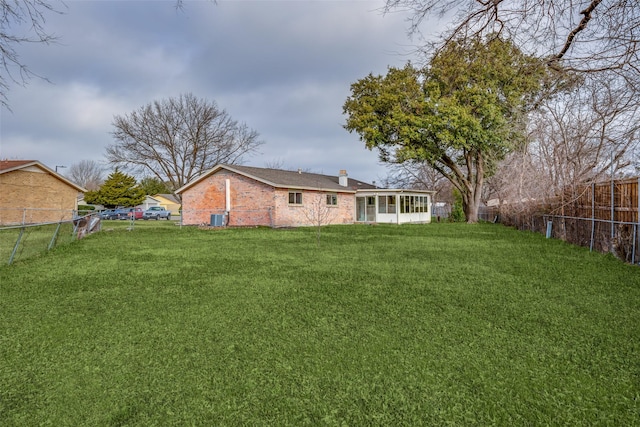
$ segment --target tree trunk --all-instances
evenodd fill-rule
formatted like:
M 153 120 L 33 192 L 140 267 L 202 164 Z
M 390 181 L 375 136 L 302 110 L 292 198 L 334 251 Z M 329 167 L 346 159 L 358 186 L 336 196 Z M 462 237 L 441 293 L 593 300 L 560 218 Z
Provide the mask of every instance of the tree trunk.
M 463 204 L 463 208 L 465 215 L 467 223 L 478 223 L 478 214 L 479 208 L 481 201 L 481 186 L 476 185 L 475 187 L 465 189 L 467 190 L 466 194 L 462 194 Z
M 467 223 L 478 223 L 478 218 L 479 202 L 477 202 L 475 197 L 470 197 L 470 203 L 464 204 L 463 202 L 463 207 L 465 214 Z

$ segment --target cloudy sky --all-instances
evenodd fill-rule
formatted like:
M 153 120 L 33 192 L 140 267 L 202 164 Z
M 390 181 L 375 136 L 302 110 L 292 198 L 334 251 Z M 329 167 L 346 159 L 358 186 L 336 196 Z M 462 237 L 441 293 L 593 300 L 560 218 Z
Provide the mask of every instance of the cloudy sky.
M 50 167 L 69 166 L 82 160 L 104 161 L 105 148 L 114 141 L 111 135 L 113 116 L 129 113 L 153 101 L 189 93 L 215 102 L 236 120 L 259 132 L 264 143 L 259 154 L 247 158 L 244 164 L 261 167 L 276 163 L 286 168 L 301 168 L 318 173 L 337 174 L 339 169 L 346 169 L 351 177 L 367 181 L 378 180 L 386 176 L 386 168 L 378 162 L 377 153 L 366 150 L 357 136 L 343 129 L 342 106 L 350 92 L 350 84 L 370 73 L 384 74 L 388 65 L 400 66 L 410 59 L 414 44 L 406 34 L 407 16 L 400 13 L 382 15 L 380 9 L 384 1 L 217 1 L 186 1 L 184 10 L 177 11 L 173 0 L 110 1 L 68 0 L 64 15 L 47 15 L 46 29 L 60 38 L 56 45 L 19 45 L 20 56 L 32 71 L 50 80 L 32 79 L 26 87 L 13 86 L 8 94 L 11 111 L 2 108 L 0 128 L 0 158 L 38 160 Z

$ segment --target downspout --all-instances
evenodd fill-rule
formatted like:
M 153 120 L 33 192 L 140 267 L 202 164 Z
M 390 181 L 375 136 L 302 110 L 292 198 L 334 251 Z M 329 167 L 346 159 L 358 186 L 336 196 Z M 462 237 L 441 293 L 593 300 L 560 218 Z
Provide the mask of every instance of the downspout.
M 225 182 L 225 208 L 226 224 L 224 225 L 229 225 L 229 218 L 231 206 L 230 187 L 230 179 L 226 179 Z

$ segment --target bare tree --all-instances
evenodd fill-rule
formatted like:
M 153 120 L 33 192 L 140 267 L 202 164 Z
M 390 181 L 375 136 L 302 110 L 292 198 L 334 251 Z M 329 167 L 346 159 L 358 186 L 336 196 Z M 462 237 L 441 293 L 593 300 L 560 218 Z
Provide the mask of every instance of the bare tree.
M 640 112 L 640 108 L 633 92 L 619 80 L 607 81 L 594 81 L 590 77 L 584 84 L 564 93 L 556 99 L 544 102 L 532 117 L 529 126 L 528 144 L 522 149 L 511 154 L 499 167 L 497 172 L 490 180 L 489 187 L 494 197 L 513 206 L 522 205 L 523 209 L 527 201 L 534 200 L 539 203 L 547 203 L 557 197 L 563 199 L 561 204 L 570 203 L 587 182 L 597 181 L 609 176 L 612 170 L 616 175 L 632 168 L 639 148 L 640 123 L 637 119 Z
M 515 41 L 524 49 L 528 48 L 536 54 L 547 58 L 550 66 L 567 70 L 590 72 L 610 70 L 638 75 L 640 69 L 639 65 L 640 39 L 640 2 L 627 0 L 575 0 L 569 1 L 541 0 L 387 0 L 385 8 L 387 12 L 399 9 L 414 11 L 410 23 L 410 33 L 419 33 L 425 18 L 433 17 L 454 16 L 452 23 L 442 35 L 440 43 L 463 37 L 474 37 L 478 35 L 497 34 Z
M 319 247 L 320 244 L 321 232 L 321 228 L 331 222 L 335 215 L 335 210 L 332 205 L 338 200 L 332 199 L 338 196 L 337 195 L 319 192 L 305 193 L 306 199 L 304 203 L 303 214 L 310 224 L 316 228 L 316 242 Z
M 533 142 L 530 151 L 541 171 L 550 178 L 547 183 L 558 194 L 561 189 L 570 187 L 575 183 L 582 183 L 599 179 L 612 170 L 616 171 L 626 167 L 629 163 L 627 156 L 636 144 L 640 135 L 640 124 L 637 120 L 640 112 L 640 107 L 632 92 L 625 86 L 619 86 L 617 81 L 608 82 L 601 81 L 596 84 L 588 84 L 565 95 L 553 102 L 546 102 L 532 121 Z
M 284 160 L 280 158 L 275 158 L 277 159 L 270 160 L 265 162 L 264 167 L 270 169 L 283 169 L 284 167 Z
M 438 202 L 453 203 L 453 187 L 450 181 L 427 163 L 422 161 L 409 161 L 390 166 L 390 175 L 385 178 L 384 183 L 384 187 L 397 188 L 409 188 L 435 191 L 434 198 L 434 202 Z
M 95 191 L 98 190 L 104 181 L 104 167 L 98 162 L 90 160 L 82 160 L 79 162 L 71 165 L 66 176 L 77 184 L 91 191 Z
M 41 43 L 48 44 L 55 41 L 56 37 L 45 30 L 46 18 L 47 13 L 60 13 L 66 7 L 62 1 L 54 0 L 0 0 L 0 62 L 2 69 L 0 73 L 0 105 L 9 108 L 7 93 L 12 83 L 21 85 L 25 85 L 32 77 L 36 76 L 21 59 L 17 49 L 19 45 L 29 43 Z
M 254 153 L 263 142 L 258 139 L 259 134 L 242 123 L 233 120 L 227 112 L 218 108 L 215 102 L 197 98 L 192 93 L 177 97 L 153 102 L 127 115 L 115 117 L 113 122 L 115 143 L 107 147 L 106 155 L 109 162 L 115 165 L 154 176 L 164 182 L 169 182 L 174 191 L 205 171 L 220 163 L 231 164 L 241 163 L 245 156 Z

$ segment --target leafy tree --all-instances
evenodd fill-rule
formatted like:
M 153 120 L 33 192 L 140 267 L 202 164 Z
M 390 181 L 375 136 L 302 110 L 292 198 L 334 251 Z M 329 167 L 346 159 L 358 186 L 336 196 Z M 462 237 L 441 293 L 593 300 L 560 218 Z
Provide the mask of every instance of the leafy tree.
M 458 190 L 454 190 L 453 193 L 454 198 L 454 202 L 452 205 L 451 210 L 450 221 L 455 222 L 465 222 L 465 215 L 462 204 L 462 198 L 460 193 Z
M 349 131 L 358 133 L 368 149 L 378 148 L 382 162 L 399 163 L 410 161 L 424 161 L 449 180 L 462 196 L 463 208 L 468 222 L 477 222 L 480 199 L 485 178 L 493 172 L 498 161 L 524 139 L 524 115 L 542 89 L 545 76 L 545 68 L 542 62 L 521 52 L 512 42 L 497 37 L 487 40 L 477 39 L 452 42 L 432 58 L 428 67 L 419 69 L 410 64 L 401 69 L 390 67 L 386 76 L 368 76 L 351 85 L 351 95 L 345 103 L 343 109 L 348 118 L 344 127 Z
M 220 163 L 233 164 L 240 163 L 246 155 L 254 153 L 262 143 L 258 138 L 259 133 L 232 119 L 226 111 L 219 109 L 215 102 L 197 98 L 192 93 L 177 97 L 153 102 L 127 115 L 115 117 L 113 122 L 115 143 L 107 148 L 107 158 L 112 164 L 149 174 L 164 182 L 169 182 L 171 187 L 177 189 L 205 171 Z
M 157 178 L 153 177 L 146 177 L 140 180 L 139 185 L 143 190 L 146 195 L 167 194 L 172 192 L 165 183 Z
M 85 201 L 92 204 L 101 204 L 108 208 L 112 208 L 120 206 L 130 207 L 138 205 L 144 201 L 146 196 L 142 188 L 138 186 L 134 177 L 115 170 L 105 181 L 101 188 L 97 191 L 90 191 L 85 194 Z

